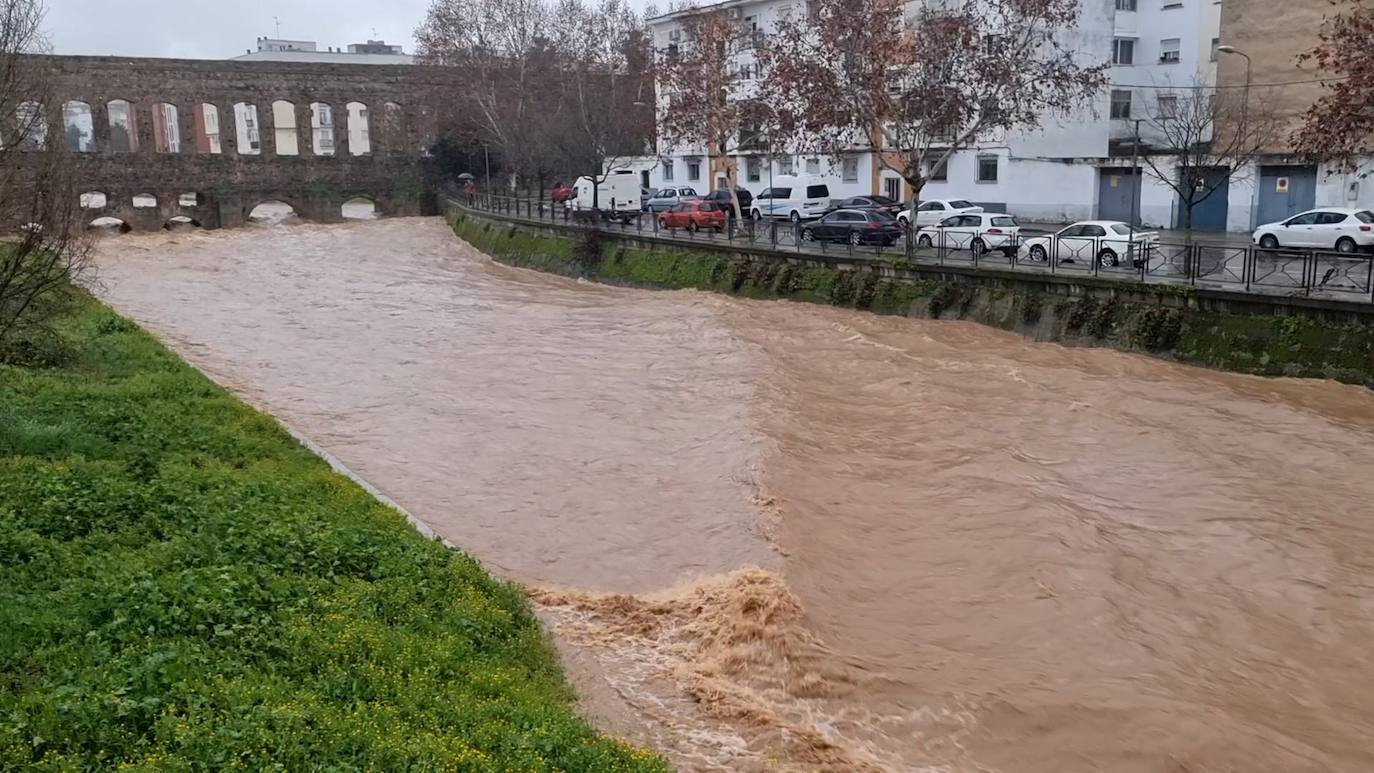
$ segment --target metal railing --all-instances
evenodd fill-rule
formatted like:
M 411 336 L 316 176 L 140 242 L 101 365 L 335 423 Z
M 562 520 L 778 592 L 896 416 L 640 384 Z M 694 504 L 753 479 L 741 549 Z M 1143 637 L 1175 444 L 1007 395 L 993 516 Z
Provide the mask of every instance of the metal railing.
M 451 193 L 448 197 L 465 207 L 527 221 L 589 227 L 677 244 L 711 244 L 795 254 L 874 260 L 892 265 L 915 264 L 1099 277 L 1125 282 L 1201 286 L 1259 295 L 1302 296 L 1374 303 L 1374 256 L 1318 250 L 1276 249 L 1214 243 L 1129 240 L 1124 237 L 1065 237 L 1023 229 L 1015 234 L 977 234 L 935 229 L 908 230 L 890 240 L 871 238 L 865 232 L 857 242 L 841 237 L 831 241 L 814 237 L 814 221 L 685 218 L 663 212 L 584 210 L 553 201 L 478 193 Z

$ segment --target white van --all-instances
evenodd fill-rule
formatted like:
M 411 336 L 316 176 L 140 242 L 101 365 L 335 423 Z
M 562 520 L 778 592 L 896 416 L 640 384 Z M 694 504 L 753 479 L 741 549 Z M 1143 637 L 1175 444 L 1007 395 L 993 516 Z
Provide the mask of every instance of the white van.
M 753 199 L 749 215 L 756 220 L 767 218 L 781 218 L 797 221 L 817 218 L 825 214 L 831 207 L 831 191 L 837 182 L 821 176 L 778 176 L 773 179 L 771 186 Z
M 599 210 L 613 218 L 623 218 L 639 215 L 641 207 L 641 189 L 639 175 L 630 170 L 619 170 L 608 175 L 605 180 L 594 186 L 592 177 L 579 177 L 574 184 L 574 195 L 568 199 L 567 205 L 569 209 L 580 210 Z

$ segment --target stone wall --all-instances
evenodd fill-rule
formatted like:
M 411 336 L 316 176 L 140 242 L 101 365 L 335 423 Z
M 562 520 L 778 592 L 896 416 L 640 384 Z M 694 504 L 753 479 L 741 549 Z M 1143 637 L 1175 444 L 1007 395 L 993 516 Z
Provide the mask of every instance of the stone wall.
M 94 130 L 94 151 L 80 153 L 82 191 L 105 193 L 106 207 L 88 210 L 89 218 L 114 215 L 135 228 L 159 228 L 177 214 L 191 217 L 206 228 L 242 224 L 255 205 L 271 199 L 290 203 L 301 217 L 322 221 L 339 220 L 341 203 L 357 195 L 373 200 L 381 214 L 416 214 L 432 210 L 424 152 L 434 138 L 433 106 L 452 76 L 439 69 L 419 66 L 220 61 L 80 56 L 30 57 L 28 65 L 50 69 L 55 87 L 45 108 L 51 141 L 65 141 L 66 105 L 75 101 L 88 105 Z M 333 118 L 334 155 L 316 155 L 312 127 L 312 103 L 329 104 Z M 273 102 L 288 101 L 295 120 L 296 156 L 277 152 Z M 132 105 L 136 149 L 117 149 L 110 114 L 115 99 Z M 366 105 L 370 149 L 366 155 L 355 155 L 349 144 L 348 103 Z M 259 154 L 239 147 L 234 104 L 256 105 Z M 179 152 L 159 152 L 159 104 L 175 105 Z M 219 153 L 210 152 L 201 111 L 202 104 L 212 105 L 219 125 Z M 134 208 L 132 198 L 143 193 L 157 197 L 156 208 Z M 182 194 L 196 194 L 196 206 L 181 206 Z

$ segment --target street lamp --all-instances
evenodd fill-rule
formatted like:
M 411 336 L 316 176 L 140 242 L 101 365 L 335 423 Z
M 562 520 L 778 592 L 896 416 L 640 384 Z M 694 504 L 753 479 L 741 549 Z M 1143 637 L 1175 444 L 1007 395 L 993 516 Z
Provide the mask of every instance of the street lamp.
M 1230 45 L 1221 45 L 1217 47 L 1217 52 L 1241 56 L 1246 60 L 1246 67 L 1245 84 L 1243 90 L 1242 115 L 1241 121 L 1243 126 L 1246 119 L 1248 111 L 1248 98 L 1251 85 L 1252 61 L 1250 56 L 1244 52 Z

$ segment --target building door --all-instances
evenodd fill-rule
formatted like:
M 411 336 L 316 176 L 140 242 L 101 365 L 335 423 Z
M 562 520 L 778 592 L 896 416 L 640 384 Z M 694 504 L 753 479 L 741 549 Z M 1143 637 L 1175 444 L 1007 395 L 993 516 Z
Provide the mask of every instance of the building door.
M 1315 166 L 1262 166 L 1260 171 L 1259 196 L 1255 225 L 1279 221 L 1314 207 L 1317 171 Z
M 1138 206 L 1140 191 L 1140 176 L 1130 168 L 1100 168 L 1099 173 L 1098 198 L 1098 219 L 1131 222 L 1133 206 Z
M 642 170 L 640 173 L 640 183 L 642 188 L 650 188 L 650 170 Z
M 1194 201 L 1191 228 L 1195 230 L 1225 230 L 1227 225 L 1229 190 L 1229 179 L 1225 168 L 1198 170 L 1200 191 L 1212 190 L 1205 197 Z M 1186 228 L 1186 211 L 1180 196 L 1175 215 L 1174 228 Z

